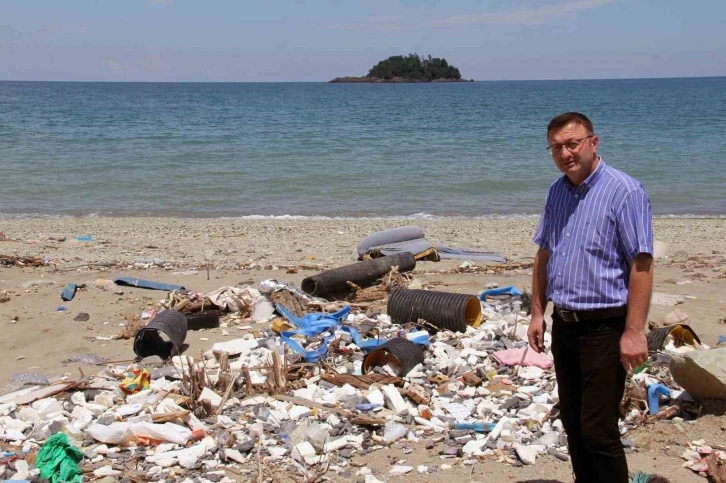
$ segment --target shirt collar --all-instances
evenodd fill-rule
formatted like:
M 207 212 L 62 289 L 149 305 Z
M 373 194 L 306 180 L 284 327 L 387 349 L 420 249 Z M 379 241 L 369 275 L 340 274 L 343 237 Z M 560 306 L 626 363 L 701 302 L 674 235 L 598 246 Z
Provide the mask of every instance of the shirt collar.
M 602 175 L 607 168 L 606 164 L 602 158 L 598 156 L 599 162 L 594 172 L 589 175 L 579 186 L 575 187 L 571 182 L 565 175 L 565 182 L 568 187 L 573 191 L 586 191 L 592 188 L 597 181 Z

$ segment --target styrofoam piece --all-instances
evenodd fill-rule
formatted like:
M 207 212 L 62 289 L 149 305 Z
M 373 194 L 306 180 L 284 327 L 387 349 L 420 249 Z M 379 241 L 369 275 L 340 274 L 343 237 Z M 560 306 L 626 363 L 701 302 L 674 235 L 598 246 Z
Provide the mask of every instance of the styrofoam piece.
M 389 474 L 392 476 L 401 476 L 409 473 L 413 470 L 413 466 L 397 465 L 390 470 L 389 469 Z
M 350 443 L 346 437 L 341 437 L 331 441 L 327 443 L 323 446 L 323 453 L 329 453 L 346 447 Z
M 245 339 L 242 338 L 229 341 L 215 343 L 212 348 L 212 351 L 217 352 L 227 352 L 231 356 L 236 356 L 242 354 L 248 354 L 259 346 L 257 340 L 253 339 Z
M 381 389 L 385 397 L 387 407 L 392 410 L 395 414 L 400 415 L 406 415 L 408 412 L 408 406 L 398 391 L 396 387 L 391 384 L 387 385 L 384 385 Z
M 385 400 L 383 393 L 377 389 L 373 389 L 367 392 L 366 399 L 369 403 L 374 404 L 378 404 L 384 406 Z
M 222 402 L 222 397 L 217 394 L 209 388 L 205 387 L 197 400 L 201 402 L 206 401 L 210 403 L 213 408 L 219 407 Z
M 316 455 L 315 448 L 309 442 L 305 441 L 295 445 L 293 449 L 291 454 L 293 459 L 299 462 L 303 462 L 306 458 L 311 457 Z

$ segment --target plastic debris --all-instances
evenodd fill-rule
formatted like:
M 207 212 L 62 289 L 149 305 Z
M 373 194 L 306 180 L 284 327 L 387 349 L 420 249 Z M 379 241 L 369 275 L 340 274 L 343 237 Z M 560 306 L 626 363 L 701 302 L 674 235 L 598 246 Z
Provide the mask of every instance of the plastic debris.
M 62 433 L 57 433 L 48 438 L 43 445 L 38 453 L 36 465 L 40 472 L 41 477 L 53 483 L 59 482 L 78 483 L 82 481 L 83 472 L 78 464 L 82 460 L 84 455 L 82 451 L 70 445 L 66 434 Z
M 93 354 L 69 355 L 68 361 L 98 366 L 99 374 L 44 386 L 48 381 L 34 374 L 18 375 L 0 397 L 0 436 L 25 451 L 57 434 L 65 434 L 82 453 L 82 466 L 95 478 L 135 480 L 140 476 L 123 463 L 131 460 L 148 481 L 195 479 L 224 482 L 225 469 L 240 471 L 238 480 L 258 480 L 257 463 L 303 472 L 308 480 L 327 470 L 373 482 L 383 475 L 428 474 L 494 456 L 505 465 L 537 464 L 537 457 L 546 453 L 567 462 L 567 446 L 559 414 L 557 388 L 550 352 L 550 333 L 545 334 L 545 354 L 527 350 L 526 332 L 530 321 L 525 293 L 511 287 L 490 287 L 478 297 L 467 296 L 460 309 L 474 301 L 473 323 L 464 323 L 458 332 L 430 326 L 432 322 L 419 318 L 394 319 L 385 313 L 387 290 L 374 290 L 371 294 L 382 297 L 370 311 L 346 302 L 324 300 L 304 294 L 292 284 L 267 279 L 256 290 L 249 283 L 204 294 L 177 288 L 156 305 L 145 306 L 137 321 L 150 323 L 139 331 L 157 334 L 169 354 L 138 354 L 144 359 L 131 365 L 114 365 Z M 669 362 L 682 356 L 699 357 L 687 344 L 678 346 L 677 326 L 630 380 L 622 403 L 621 434 L 648 421 L 676 418 L 691 420 L 699 414 L 688 394 L 670 377 Z M 352 469 L 347 459 L 390 445 L 408 455 L 411 442 L 422 440 L 450 464 L 410 466 L 400 459 L 375 476 L 369 468 Z M 187 327 L 187 320 L 197 320 L 201 330 L 212 312 L 210 327 L 219 325 L 227 336 L 237 327 L 254 330 L 211 344 L 202 356 L 180 353 L 172 349 L 184 343 L 183 332 L 164 334 L 157 322 L 171 316 Z M 688 463 L 694 471 L 704 468 L 708 447 L 704 444 L 689 446 Z M 403 360 L 393 346 L 407 347 L 415 357 Z M 21 463 L 16 473 L 34 476 L 32 462 L 27 468 Z M 273 318 L 269 327 L 254 323 Z M 720 458 L 721 451 L 710 447 L 710 454 Z
M 148 369 L 134 369 L 130 372 L 129 372 L 119 386 L 122 391 L 127 394 L 133 394 L 150 388 L 151 374 Z

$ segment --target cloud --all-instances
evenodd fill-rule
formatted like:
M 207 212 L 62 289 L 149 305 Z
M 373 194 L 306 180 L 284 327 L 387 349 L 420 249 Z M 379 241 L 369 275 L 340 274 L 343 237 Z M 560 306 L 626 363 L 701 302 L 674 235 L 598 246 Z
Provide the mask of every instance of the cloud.
M 88 28 L 84 26 L 79 28 L 71 29 L 61 30 L 55 33 L 55 35 L 59 36 L 66 35 L 80 35 L 84 34 L 88 32 Z
M 342 30 L 370 30 L 375 31 L 400 30 L 408 27 L 400 23 L 403 19 L 398 16 L 374 16 L 357 22 L 319 23 L 309 23 L 310 26 L 317 29 Z
M 540 23 L 559 18 L 572 14 L 602 7 L 616 2 L 618 0 L 574 0 L 569 2 L 559 3 L 536 8 L 499 12 L 482 12 L 453 16 L 438 20 L 430 21 L 425 25 L 435 27 L 451 27 L 464 25 L 487 24 L 495 23 L 500 24 L 511 24 L 520 25 Z
M 139 60 L 139 64 L 143 67 L 145 71 L 150 72 L 165 72 L 170 70 L 170 66 L 168 62 L 162 58 L 152 54 L 147 54 Z
M 134 72 L 134 69 L 132 67 L 125 63 L 110 59 L 104 61 L 104 63 L 108 69 L 114 73 L 125 73 Z

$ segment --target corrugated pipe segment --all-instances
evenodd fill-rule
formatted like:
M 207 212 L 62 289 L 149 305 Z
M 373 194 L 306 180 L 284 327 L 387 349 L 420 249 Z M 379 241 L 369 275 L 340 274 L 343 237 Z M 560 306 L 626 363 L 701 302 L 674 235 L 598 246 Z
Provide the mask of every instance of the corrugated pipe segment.
M 389 272 L 393 266 L 398 266 L 401 273 L 413 270 L 416 265 L 416 261 L 412 253 L 404 252 L 395 255 L 378 258 L 356 263 L 333 269 L 324 271 L 318 274 L 304 279 L 301 286 L 303 291 L 314 296 L 320 296 L 345 292 L 349 292 L 351 289 L 347 282 L 349 281 L 361 287 L 369 286 Z
M 476 326 L 481 319 L 481 305 L 476 296 L 472 295 L 424 290 L 417 290 L 399 289 L 393 291 L 388 299 L 387 311 L 393 322 L 397 324 L 404 324 L 410 322 L 417 322 L 420 318 L 439 329 L 465 333 L 467 325 Z

